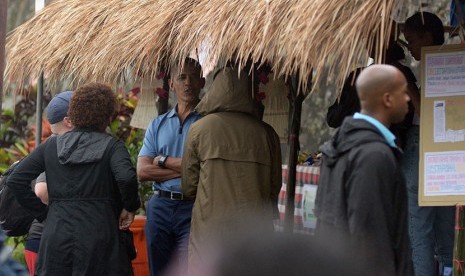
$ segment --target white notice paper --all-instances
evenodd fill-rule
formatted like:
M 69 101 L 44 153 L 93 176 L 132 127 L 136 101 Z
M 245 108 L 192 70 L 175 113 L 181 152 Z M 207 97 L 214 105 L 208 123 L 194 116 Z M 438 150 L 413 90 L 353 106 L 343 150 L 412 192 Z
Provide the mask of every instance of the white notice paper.
M 303 226 L 306 228 L 315 228 L 316 226 L 316 217 L 313 210 L 314 210 L 315 201 L 317 189 L 317 185 L 308 184 L 304 184 L 302 192 L 303 198 Z
M 465 95 L 465 51 L 460 52 L 429 54 L 426 56 L 425 67 L 425 83 L 424 81 L 425 89 L 425 97 L 440 97 Z
M 428 152 L 424 153 L 424 196 L 465 195 L 465 151 L 449 151 L 447 152 Z
M 436 143 L 441 142 L 445 142 L 446 140 L 446 124 L 445 105 L 445 101 L 434 101 L 434 142 Z

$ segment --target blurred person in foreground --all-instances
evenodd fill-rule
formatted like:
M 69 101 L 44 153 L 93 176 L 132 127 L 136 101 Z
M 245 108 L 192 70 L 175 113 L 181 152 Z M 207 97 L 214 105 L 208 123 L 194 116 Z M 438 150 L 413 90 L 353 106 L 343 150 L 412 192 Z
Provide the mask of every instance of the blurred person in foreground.
M 315 212 L 317 219 L 316 237 L 338 243 L 349 241 L 349 248 L 358 253 L 359 263 L 366 263 L 372 275 L 412 275 L 411 254 L 407 230 L 407 198 L 405 182 L 400 165 L 401 152 L 396 146 L 395 137 L 388 129 L 391 124 L 401 122 L 408 111 L 408 103 L 410 99 L 407 93 L 407 82 L 403 74 L 396 67 L 389 65 L 372 65 L 361 72 L 356 82 L 356 86 L 362 111 L 346 118 L 332 139 L 320 147 L 323 154 L 320 178 L 315 205 Z
M 296 276 L 307 275 L 330 276 L 338 275 L 351 276 L 357 276 L 366 275 L 362 265 L 354 262 L 355 251 L 343 250 L 344 245 L 328 241 L 316 240 L 313 236 L 307 235 L 282 233 L 269 231 L 264 231 L 260 224 L 263 218 L 251 216 L 250 220 L 244 219 L 241 224 L 233 225 L 234 232 L 229 235 L 227 239 L 223 238 L 215 240 L 211 237 L 210 242 L 201 246 L 202 253 L 205 257 L 205 261 L 197 271 L 197 275 L 189 272 L 189 276 L 235 276 L 239 275 Z M 173 276 L 176 274 L 168 274 Z
M 35 273 L 39 275 L 132 275 L 132 268 L 123 230 L 127 230 L 133 221 L 135 212 L 140 206 L 136 173 L 127 150 L 122 142 L 105 133 L 105 129 L 109 124 L 116 109 L 116 98 L 110 87 L 96 82 L 77 87 L 71 99 L 68 116 L 75 129 L 62 135 L 49 138 L 20 163 L 8 180 L 8 186 L 15 194 L 19 202 L 26 208 L 40 221 L 48 217 L 43 231 Z M 30 188 L 30 182 L 45 170 L 46 173 L 49 205 L 47 215 L 47 208 Z
M 50 124 L 52 135 L 61 135 L 74 129 L 68 116 L 69 106 L 70 101 L 73 91 L 66 91 L 58 94 L 50 101 L 47 107 L 47 119 Z M 43 230 L 44 224 L 35 219 L 32 223 L 25 241 L 25 258 L 30 276 L 34 276 L 35 266 L 37 259 L 40 242 Z M 33 181 L 32 188 L 44 204 L 48 204 L 48 196 L 46 178 L 45 172 L 40 174 L 36 181 Z
M 236 230 L 234 226 L 246 219 L 249 214 L 257 214 L 264 220 L 263 228 L 273 232 L 273 219 L 277 212 L 277 200 L 281 185 L 281 158 L 279 138 L 273 128 L 258 119 L 251 94 L 249 78 L 243 71 L 238 75 L 237 69 L 227 66 L 217 74 L 208 92 L 196 107 L 196 111 L 205 117 L 192 124 L 186 139 L 182 163 L 182 193 L 188 198 L 195 199 L 192 216 L 192 224 L 189 242 L 189 273 L 194 274 L 198 266 L 202 266 L 202 262 L 206 261 L 199 249 L 208 242 L 215 233 L 221 238 L 228 239 Z
M 418 202 L 419 176 L 420 108 L 421 104 L 420 101 L 421 97 L 419 92 L 410 94 L 415 111 L 413 119 L 407 133 L 406 147 L 404 149 L 404 157 L 402 165 L 406 179 L 409 203 L 408 207 L 409 215 L 409 232 L 412 245 L 412 252 L 415 275 L 420 276 L 436 276 L 435 254 L 439 263 L 439 275 L 447 276 L 452 274 L 455 220 L 455 206 L 428 206 L 420 207 Z M 444 29 L 443 24 L 437 16 L 428 12 L 417 12 L 405 21 L 404 36 L 408 43 L 408 49 L 412 55 L 416 60 L 421 61 L 421 48 L 428 46 L 436 46 L 444 44 Z

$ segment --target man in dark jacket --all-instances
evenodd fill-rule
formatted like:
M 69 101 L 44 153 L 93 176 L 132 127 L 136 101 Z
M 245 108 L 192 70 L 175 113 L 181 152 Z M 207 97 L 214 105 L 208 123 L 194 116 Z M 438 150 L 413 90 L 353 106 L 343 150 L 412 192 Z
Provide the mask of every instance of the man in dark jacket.
M 390 65 L 373 65 L 362 71 L 356 82 L 362 112 L 346 118 L 334 137 L 321 148 L 323 154 L 319 188 L 317 194 L 315 210 L 318 219 L 316 235 L 320 239 L 328 239 L 339 246 L 347 246 L 357 262 L 363 265 L 368 275 L 411 275 L 411 256 L 407 228 L 407 200 L 405 182 L 399 164 L 400 151 L 395 144 L 395 137 L 388 129 L 391 124 L 401 122 L 408 111 L 408 103 L 410 99 L 407 93 L 407 82 L 401 71 Z

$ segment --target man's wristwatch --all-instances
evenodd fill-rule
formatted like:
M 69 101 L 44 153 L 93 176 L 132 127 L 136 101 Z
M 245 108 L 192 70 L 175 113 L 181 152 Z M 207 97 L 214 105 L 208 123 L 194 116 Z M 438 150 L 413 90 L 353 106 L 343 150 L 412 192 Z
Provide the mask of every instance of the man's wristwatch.
M 158 166 L 162 168 L 165 168 L 165 164 L 167 160 L 168 156 L 169 155 L 162 155 L 158 161 Z

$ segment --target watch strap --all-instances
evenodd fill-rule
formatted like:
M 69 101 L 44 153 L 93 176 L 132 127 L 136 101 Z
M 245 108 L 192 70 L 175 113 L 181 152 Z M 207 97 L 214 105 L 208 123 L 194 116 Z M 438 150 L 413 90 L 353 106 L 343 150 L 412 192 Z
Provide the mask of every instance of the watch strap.
M 162 155 L 160 159 L 158 161 L 158 166 L 164 168 L 165 168 L 165 164 L 168 157 L 168 155 Z

